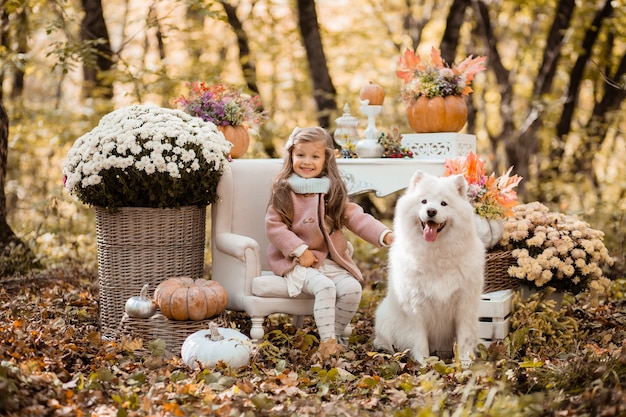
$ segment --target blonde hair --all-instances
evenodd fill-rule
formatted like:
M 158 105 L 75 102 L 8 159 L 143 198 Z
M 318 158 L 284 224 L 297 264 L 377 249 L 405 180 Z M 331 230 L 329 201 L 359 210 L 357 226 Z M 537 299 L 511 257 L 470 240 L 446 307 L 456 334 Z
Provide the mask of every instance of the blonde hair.
M 269 204 L 277 211 L 284 223 L 291 227 L 293 219 L 293 207 L 291 197 L 291 188 L 287 180 L 294 174 L 293 165 L 293 149 L 295 144 L 302 143 L 310 143 L 323 141 L 325 145 L 325 162 L 320 176 L 327 176 L 330 180 L 330 187 L 328 192 L 325 196 L 326 214 L 325 222 L 335 229 L 340 229 L 343 225 L 343 220 L 345 213 L 345 205 L 348 199 L 346 187 L 341 177 L 335 158 L 333 139 L 327 131 L 319 126 L 300 129 L 296 128 L 290 137 L 286 149 L 287 153 L 282 169 L 273 182 L 272 187 L 273 192 Z

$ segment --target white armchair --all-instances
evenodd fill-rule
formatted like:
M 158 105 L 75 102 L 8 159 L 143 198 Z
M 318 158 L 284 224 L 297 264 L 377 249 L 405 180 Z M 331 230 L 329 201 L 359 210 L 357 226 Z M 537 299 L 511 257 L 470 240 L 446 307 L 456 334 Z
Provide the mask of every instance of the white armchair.
M 289 297 L 285 279 L 272 273 L 267 260 L 266 251 L 269 242 L 266 236 L 264 219 L 269 200 L 273 178 L 280 172 L 282 160 L 241 159 L 232 161 L 230 172 L 224 173 L 218 186 L 219 201 L 212 205 L 211 218 L 212 279 L 220 283 L 227 291 L 229 295 L 228 309 L 236 311 L 245 311 L 251 318 L 252 326 L 250 335 L 255 341 L 264 337 L 263 321 L 268 315 L 276 313 L 293 314 L 297 324 L 301 325 L 304 315 L 312 315 L 314 298 L 305 294 L 295 298 Z

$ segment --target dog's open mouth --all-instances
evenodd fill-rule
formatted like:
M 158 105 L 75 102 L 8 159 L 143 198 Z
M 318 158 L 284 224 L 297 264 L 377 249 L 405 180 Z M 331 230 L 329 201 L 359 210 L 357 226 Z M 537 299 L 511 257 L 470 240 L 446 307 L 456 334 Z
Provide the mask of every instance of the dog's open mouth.
M 444 228 L 446 224 L 445 222 L 441 223 L 437 223 L 432 221 L 425 221 L 427 222 L 422 222 L 423 232 L 424 239 L 429 242 L 435 241 L 437 237 L 439 232 Z

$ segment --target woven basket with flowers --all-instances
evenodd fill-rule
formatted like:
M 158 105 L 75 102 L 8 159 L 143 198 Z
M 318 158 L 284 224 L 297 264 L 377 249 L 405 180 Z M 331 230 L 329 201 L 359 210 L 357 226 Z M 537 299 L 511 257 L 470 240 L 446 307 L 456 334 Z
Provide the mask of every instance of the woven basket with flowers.
M 65 179 L 65 188 L 82 202 L 95 207 L 98 256 L 100 323 L 103 336 L 108 338 L 116 336 L 127 299 L 139 293 L 146 282 L 152 289 L 167 278 L 178 276 L 200 277 L 203 273 L 206 226 L 206 206 L 218 200 L 217 186 L 224 171 L 229 169 L 228 154 L 232 146 L 217 129 L 215 125 L 178 110 L 149 105 L 133 105 L 118 109 L 104 116 L 96 127 L 76 140 L 69 152 L 63 172 Z
M 588 289 L 600 294 L 608 289 L 609 281 L 603 274 L 603 267 L 613 265 L 613 260 L 603 242 L 604 235 L 602 231 L 591 228 L 589 224 L 571 215 L 551 211 L 538 201 L 513 207 L 513 215 L 505 220 L 503 237 L 496 247 L 510 251 L 515 263 L 508 270 L 509 275 L 523 283 L 539 288 L 550 286 L 559 291 L 577 294 Z

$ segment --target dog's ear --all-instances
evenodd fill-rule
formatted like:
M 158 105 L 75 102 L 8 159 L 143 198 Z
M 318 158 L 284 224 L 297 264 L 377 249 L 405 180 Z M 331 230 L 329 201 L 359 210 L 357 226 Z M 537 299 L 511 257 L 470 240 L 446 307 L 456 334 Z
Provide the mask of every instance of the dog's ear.
M 417 170 L 413 175 L 409 183 L 408 189 L 409 191 L 413 189 L 414 189 L 418 182 L 422 180 L 426 174 L 426 173 L 420 170 Z
M 456 185 L 457 191 L 463 198 L 466 198 L 467 188 L 467 183 L 465 178 L 462 174 L 458 174 L 453 176 L 454 184 Z

